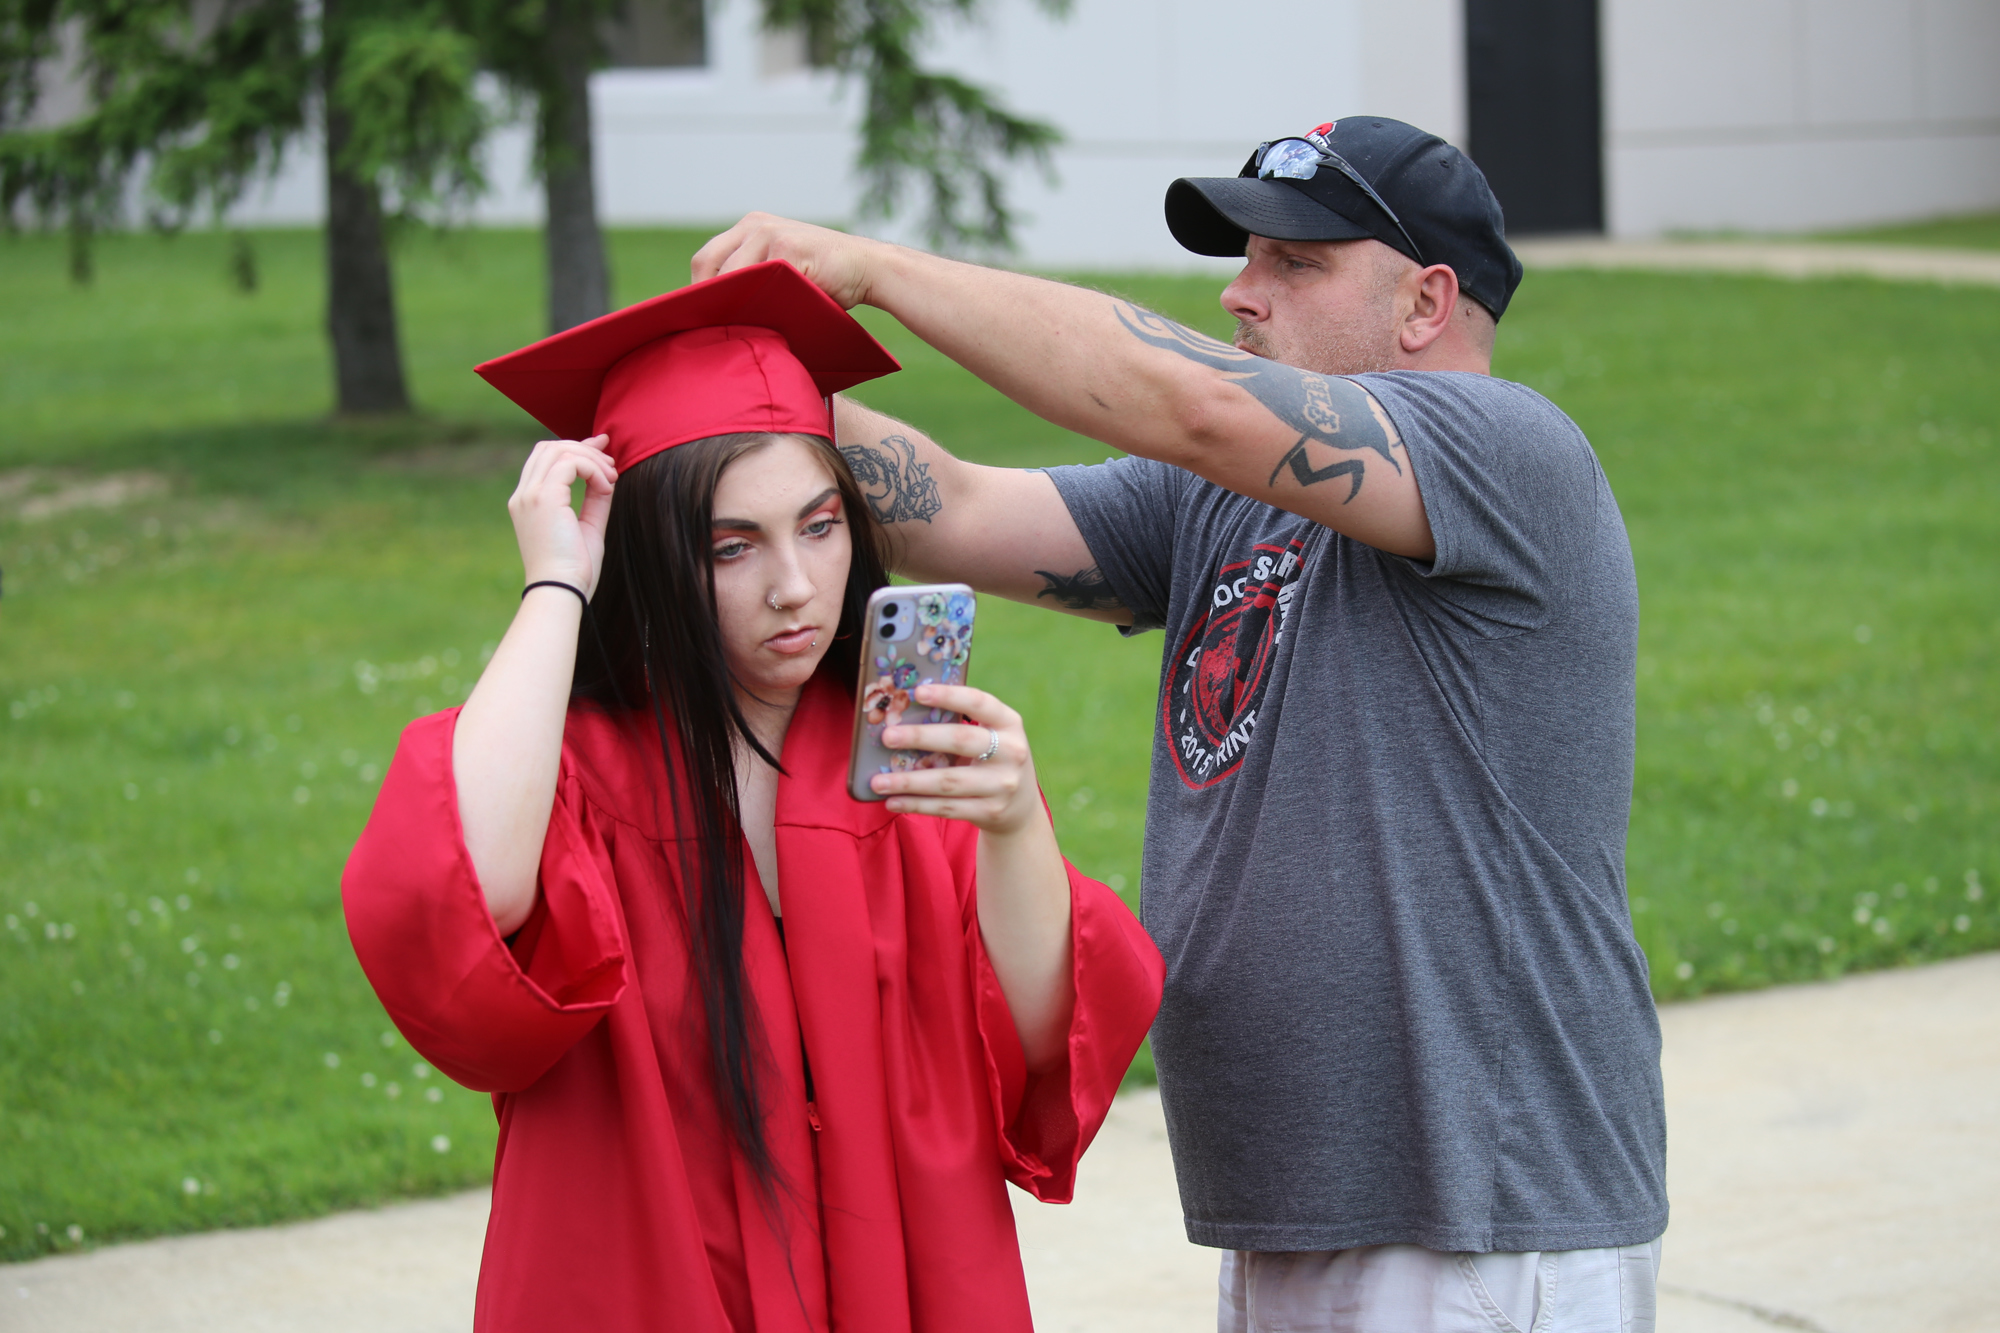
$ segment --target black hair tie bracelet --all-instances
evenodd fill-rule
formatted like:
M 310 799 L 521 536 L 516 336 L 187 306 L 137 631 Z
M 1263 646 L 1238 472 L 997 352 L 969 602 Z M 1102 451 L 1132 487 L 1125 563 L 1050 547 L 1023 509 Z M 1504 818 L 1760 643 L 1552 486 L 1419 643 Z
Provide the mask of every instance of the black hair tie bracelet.
M 529 583 L 524 589 L 522 594 L 523 600 L 528 592 L 539 587 L 550 587 L 561 588 L 574 594 L 588 611 L 589 605 L 589 599 L 583 591 L 573 585 L 564 582 L 551 580 L 546 580 Z

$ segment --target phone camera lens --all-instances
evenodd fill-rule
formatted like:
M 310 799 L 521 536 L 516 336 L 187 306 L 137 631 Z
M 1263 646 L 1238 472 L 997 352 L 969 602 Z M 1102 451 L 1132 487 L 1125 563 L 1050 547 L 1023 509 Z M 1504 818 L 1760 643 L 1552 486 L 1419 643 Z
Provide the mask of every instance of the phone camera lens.
M 893 601 L 882 604 L 881 611 L 885 620 L 893 620 L 899 613 L 899 605 Z
M 887 639 L 893 639 L 896 626 L 892 623 L 884 623 L 880 628 L 880 637 Z

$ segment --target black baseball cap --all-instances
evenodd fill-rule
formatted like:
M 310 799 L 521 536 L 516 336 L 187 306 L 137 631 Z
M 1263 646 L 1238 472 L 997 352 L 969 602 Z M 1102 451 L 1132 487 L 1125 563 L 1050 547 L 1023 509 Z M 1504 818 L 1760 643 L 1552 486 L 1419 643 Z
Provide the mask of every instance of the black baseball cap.
M 1305 179 L 1258 176 L 1262 144 L 1235 178 L 1179 178 L 1169 186 L 1165 202 L 1166 221 L 1177 242 L 1202 255 L 1241 257 L 1251 234 L 1279 240 L 1322 241 L 1374 238 L 1421 264 L 1446 264 L 1454 270 L 1461 290 L 1499 318 L 1521 280 L 1522 266 L 1505 240 L 1502 210 L 1478 166 L 1446 141 L 1406 123 L 1381 117 L 1352 117 L 1320 126 L 1291 142 L 1297 159 L 1310 166 L 1315 149 L 1329 149 L 1366 181 L 1366 189 L 1332 163 L 1323 163 Z

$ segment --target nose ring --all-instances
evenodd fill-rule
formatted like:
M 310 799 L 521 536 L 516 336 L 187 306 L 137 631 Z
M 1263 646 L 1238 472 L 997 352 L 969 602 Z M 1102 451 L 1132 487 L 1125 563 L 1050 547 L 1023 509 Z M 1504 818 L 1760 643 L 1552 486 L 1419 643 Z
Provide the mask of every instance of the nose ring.
M 775 592 L 773 590 L 767 597 L 767 603 L 772 610 L 781 612 L 786 609 L 779 601 Z

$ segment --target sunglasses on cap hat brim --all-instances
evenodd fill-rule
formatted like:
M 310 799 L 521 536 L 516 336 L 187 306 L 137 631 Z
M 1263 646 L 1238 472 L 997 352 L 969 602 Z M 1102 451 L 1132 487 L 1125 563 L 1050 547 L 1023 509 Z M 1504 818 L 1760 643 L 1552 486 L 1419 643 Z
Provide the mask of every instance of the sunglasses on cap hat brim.
M 1259 144 L 1242 174 L 1262 180 L 1312 180 L 1323 167 L 1330 167 L 1361 190 L 1365 197 L 1383 213 L 1409 247 L 1410 256 L 1420 264 L 1426 263 L 1423 251 L 1395 211 L 1357 170 L 1334 150 L 1323 136 L 1316 133 L 1305 136 L 1284 138 Z

